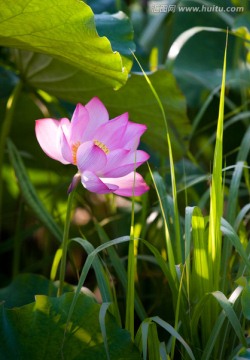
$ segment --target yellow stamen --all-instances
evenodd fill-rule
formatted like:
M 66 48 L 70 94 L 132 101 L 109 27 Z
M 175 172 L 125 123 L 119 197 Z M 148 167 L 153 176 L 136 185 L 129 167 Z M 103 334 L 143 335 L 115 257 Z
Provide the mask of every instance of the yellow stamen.
M 110 151 L 107 146 L 98 140 L 94 140 L 94 144 L 100 148 L 102 150 L 103 150 L 106 155 L 109 154 Z
M 72 152 L 72 156 L 73 164 L 76 165 L 77 163 L 77 159 L 76 154 L 77 156 L 77 151 L 79 147 L 81 144 L 79 141 L 77 142 L 76 143 L 72 145 L 72 150 L 71 148 Z

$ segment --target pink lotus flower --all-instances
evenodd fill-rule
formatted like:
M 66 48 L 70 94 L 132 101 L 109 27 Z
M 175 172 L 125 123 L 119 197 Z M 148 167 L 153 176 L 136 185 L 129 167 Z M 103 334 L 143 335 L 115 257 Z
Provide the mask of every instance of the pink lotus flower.
M 146 126 L 141 124 L 133 123 L 128 120 L 128 113 L 125 113 L 111 120 L 105 107 L 99 99 L 95 97 L 84 106 L 80 104 L 77 105 L 72 117 L 71 122 L 66 118 L 59 120 L 49 118 L 37 120 L 35 128 L 37 139 L 42 149 L 48 156 L 65 164 L 72 164 L 77 166 L 78 172 L 74 177 L 68 191 L 73 189 L 80 179 L 85 188 L 92 192 L 103 194 L 112 192 L 116 194 L 124 196 L 141 195 L 149 189 L 147 185 L 140 174 L 134 173 L 134 169 L 149 159 L 149 155 L 145 152 L 137 149 L 141 135 L 146 131 Z

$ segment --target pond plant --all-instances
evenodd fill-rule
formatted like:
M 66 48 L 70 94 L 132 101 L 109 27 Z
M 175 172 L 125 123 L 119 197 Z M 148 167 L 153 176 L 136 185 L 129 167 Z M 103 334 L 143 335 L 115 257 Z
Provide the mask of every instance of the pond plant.
M 250 260 L 249 225 L 250 197 L 249 162 L 250 138 L 249 86 L 250 82 L 249 59 L 250 19 L 247 1 L 173 1 L 120 1 L 36 0 L 8 2 L 0 0 L 0 228 L 1 283 L 0 360 L 25 359 L 150 359 L 235 360 L 250 359 L 249 321 L 250 317 Z

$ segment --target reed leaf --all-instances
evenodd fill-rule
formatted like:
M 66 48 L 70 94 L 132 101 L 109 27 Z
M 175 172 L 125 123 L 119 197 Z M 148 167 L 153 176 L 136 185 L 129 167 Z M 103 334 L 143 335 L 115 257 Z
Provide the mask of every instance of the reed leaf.
M 17 149 L 13 143 L 9 138 L 7 142 L 8 151 L 11 163 L 15 171 L 15 172 L 21 192 L 26 202 L 34 212 L 38 218 L 58 241 L 62 242 L 62 232 L 60 228 L 49 213 L 39 198 L 29 178 L 23 162 L 21 157 Z

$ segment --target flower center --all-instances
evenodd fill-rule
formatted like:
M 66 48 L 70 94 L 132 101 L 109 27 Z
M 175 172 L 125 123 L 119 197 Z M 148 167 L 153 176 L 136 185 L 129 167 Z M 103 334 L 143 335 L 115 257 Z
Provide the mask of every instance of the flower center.
M 78 149 L 81 144 L 79 141 L 77 142 L 74 144 L 73 144 L 71 149 L 72 151 L 72 156 L 73 164 L 76 165 L 77 163 L 77 157 L 76 159 L 77 151 Z
M 98 140 L 94 140 L 94 144 L 100 148 L 102 150 L 103 150 L 106 155 L 109 154 L 110 151 L 107 146 Z

